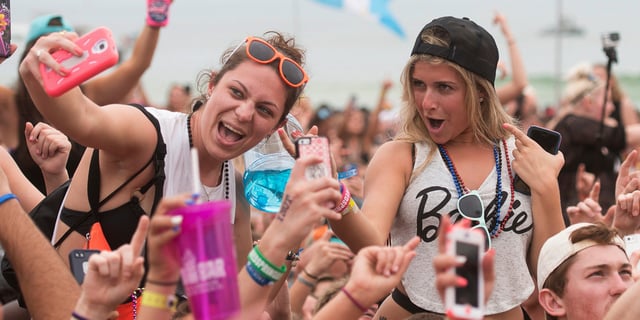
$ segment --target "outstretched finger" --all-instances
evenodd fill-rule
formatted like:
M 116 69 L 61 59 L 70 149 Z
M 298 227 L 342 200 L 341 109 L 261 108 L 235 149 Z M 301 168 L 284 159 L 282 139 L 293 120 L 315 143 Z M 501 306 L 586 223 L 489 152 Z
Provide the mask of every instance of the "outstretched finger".
M 142 249 L 144 245 L 144 243 L 149 225 L 149 217 L 145 215 L 140 217 L 136 231 L 133 235 L 130 243 L 132 247 L 132 253 L 139 255 L 142 253 Z
M 529 140 L 530 138 L 523 132 L 518 128 L 517 127 L 507 123 L 503 123 L 503 128 L 504 128 L 512 134 L 513 134 L 516 139 L 524 144 L 526 144 L 525 142 Z
M 596 180 L 593 185 L 591 189 L 589 194 L 589 198 L 590 198 L 596 202 L 599 202 L 599 198 L 601 187 L 599 180 Z
M 635 165 L 637 158 L 638 151 L 634 149 L 627 156 L 621 165 L 619 171 L 619 176 L 624 177 L 630 176 L 629 175 L 631 167 L 635 166 Z

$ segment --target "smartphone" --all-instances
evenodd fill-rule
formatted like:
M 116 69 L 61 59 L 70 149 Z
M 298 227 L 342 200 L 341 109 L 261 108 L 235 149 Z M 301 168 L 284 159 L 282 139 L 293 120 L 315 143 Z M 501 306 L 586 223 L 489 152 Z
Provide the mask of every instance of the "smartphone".
M 69 262 L 72 273 L 78 283 L 82 285 L 86 273 L 88 268 L 88 261 L 90 256 L 100 252 L 99 250 L 87 249 L 73 249 L 69 254 Z
M 481 260 L 484 249 L 484 235 L 477 229 L 462 228 L 454 226 L 451 231 L 447 233 L 447 252 L 452 255 L 459 256 L 464 256 L 466 259 L 465 263 L 451 271 L 457 275 L 466 279 L 467 283 L 467 287 L 448 287 L 445 291 L 445 305 L 447 313 L 456 318 L 465 319 L 482 319 L 484 315 L 484 287 L 482 265 Z
M 331 161 L 328 141 L 327 137 L 317 136 L 311 137 L 301 137 L 296 140 L 296 153 L 298 158 L 306 157 L 312 155 L 318 155 L 324 159 L 321 163 L 307 167 L 305 173 L 307 179 L 316 179 L 324 176 L 331 177 Z
M 76 40 L 76 44 L 81 47 L 83 51 L 83 55 L 78 57 L 65 50 L 58 50 L 52 54 L 53 58 L 71 72 L 65 76 L 60 76 L 53 70 L 43 64 L 40 65 L 40 70 L 43 80 L 44 88 L 47 94 L 53 97 L 59 96 L 67 91 L 117 63 L 119 57 L 113 36 L 110 30 L 104 27 L 99 27 L 81 37 Z
M 10 0 L 0 0 L 0 57 L 5 58 L 9 57 L 11 53 L 11 23 L 10 4 Z
M 557 154 L 560 146 L 561 140 L 561 135 L 559 132 L 542 127 L 533 125 L 528 128 L 527 134 L 531 139 L 535 141 L 546 151 L 552 154 Z M 529 186 L 517 175 L 514 178 L 514 190 L 527 195 L 530 195 L 531 193 Z
M 628 256 L 631 256 L 632 253 L 638 250 L 640 250 L 640 234 L 633 234 L 631 235 L 625 235 L 623 239 L 625 243 L 625 250 Z

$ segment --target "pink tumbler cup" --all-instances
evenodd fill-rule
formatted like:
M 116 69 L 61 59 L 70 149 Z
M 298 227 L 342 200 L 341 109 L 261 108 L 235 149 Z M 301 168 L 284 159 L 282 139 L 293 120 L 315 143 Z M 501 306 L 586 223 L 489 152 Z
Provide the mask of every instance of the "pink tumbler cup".
M 181 279 L 186 291 L 192 311 L 196 319 L 203 320 L 226 319 L 238 313 L 240 309 L 237 275 L 235 248 L 233 240 L 231 218 L 231 203 L 227 200 L 203 203 L 179 208 L 172 211 L 170 215 L 182 215 L 181 232 L 177 238 L 181 259 Z

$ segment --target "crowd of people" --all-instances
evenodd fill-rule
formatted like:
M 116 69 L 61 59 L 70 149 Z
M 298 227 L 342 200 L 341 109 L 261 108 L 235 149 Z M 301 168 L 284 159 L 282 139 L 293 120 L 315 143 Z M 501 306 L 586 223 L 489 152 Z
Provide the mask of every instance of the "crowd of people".
M 456 318 L 444 302 L 447 288 L 468 288 L 470 280 L 451 272 L 469 262 L 448 252 L 448 235 L 454 227 L 482 229 L 488 248 L 481 258 L 484 319 L 634 319 L 640 316 L 636 267 L 640 254 L 627 249 L 626 242 L 640 234 L 640 171 L 636 170 L 640 129 L 638 113 L 606 65 L 580 64 L 568 74 L 563 98 L 552 118 L 536 107 L 535 92 L 528 84 L 523 58 L 506 18 L 497 12 L 493 21 L 502 31 L 511 63 L 509 80 L 496 85 L 496 77 L 509 77 L 500 61 L 499 46 L 487 29 L 467 17 L 431 17 L 418 34 L 398 84 L 391 79 L 381 81 L 379 99 L 374 107 L 362 106 L 355 96 L 340 107 L 314 104 L 313 98 L 303 94 L 309 78 L 305 70 L 305 52 L 291 36 L 275 31 L 249 37 L 223 52 L 220 67 L 200 73 L 198 88 L 176 82 L 169 90 L 169 102 L 164 107 L 148 105 L 139 80 L 151 64 L 168 9 L 147 19 L 130 56 L 107 74 L 98 76 L 54 98 L 44 90 L 39 68 L 43 64 L 62 76 L 69 71 L 51 56 L 59 48 L 76 54 L 78 35 L 64 17 L 52 13 L 33 20 L 20 65 L 16 90 L 0 87 L 0 217 L 0 244 L 16 278 L 3 271 L 6 283 L 0 283 L 4 319 L 194 319 L 191 302 L 182 282 L 180 253 L 175 240 L 182 231 L 180 217 L 169 212 L 194 203 L 194 184 L 200 192 L 198 201 L 230 201 L 236 275 L 240 308 L 230 319 L 435 319 Z M 275 133 L 279 136 L 295 160 L 277 214 L 264 213 L 250 206 L 244 195 L 242 155 Z M 293 142 L 282 129 L 291 113 L 303 128 L 292 136 L 317 135 L 329 138 L 333 175 L 309 180 L 304 171 L 322 161 L 320 157 L 296 157 Z M 558 154 L 549 153 L 525 133 L 532 124 L 554 130 L 562 135 Z M 68 254 L 79 248 L 100 250 L 88 260 L 85 280 L 80 286 L 69 269 Z M 471 218 L 461 208 L 461 197 L 477 196 L 480 215 Z M 391 106 L 388 95 L 394 85 L 401 86 L 402 106 Z M 514 189 L 515 174 L 529 186 L 529 195 Z M 49 221 L 35 219 L 48 209 Z

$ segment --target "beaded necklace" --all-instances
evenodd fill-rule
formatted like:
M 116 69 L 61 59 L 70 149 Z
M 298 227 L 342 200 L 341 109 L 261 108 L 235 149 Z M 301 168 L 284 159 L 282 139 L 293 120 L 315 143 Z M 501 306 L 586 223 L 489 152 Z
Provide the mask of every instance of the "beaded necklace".
M 229 189 L 229 161 L 225 160 L 222 167 L 222 171 L 224 186 L 224 199 L 228 201 L 230 192 Z M 193 141 L 191 129 L 191 120 L 193 113 L 190 113 L 187 118 L 187 127 L 189 144 L 190 148 L 193 148 Z M 210 194 L 209 189 L 213 189 L 202 184 L 203 190 L 207 198 L 207 201 L 210 201 Z
M 500 216 L 500 209 L 502 205 L 502 183 L 501 174 L 502 162 L 501 151 L 498 145 L 494 145 L 493 150 L 494 158 L 496 165 L 497 181 L 496 186 L 495 222 L 490 232 L 492 238 L 496 238 L 502 231 L 507 221 L 513 213 L 514 195 L 514 187 L 512 181 L 512 172 L 507 144 L 503 138 L 502 142 L 505 150 L 505 155 L 510 182 L 510 193 L 511 197 L 509 207 L 507 213 L 501 221 Z M 437 144 L 438 148 L 442 157 L 446 164 L 451 174 L 459 197 L 468 192 L 469 190 L 464 184 L 444 145 Z

